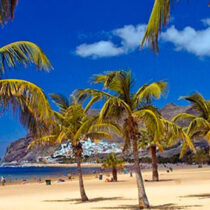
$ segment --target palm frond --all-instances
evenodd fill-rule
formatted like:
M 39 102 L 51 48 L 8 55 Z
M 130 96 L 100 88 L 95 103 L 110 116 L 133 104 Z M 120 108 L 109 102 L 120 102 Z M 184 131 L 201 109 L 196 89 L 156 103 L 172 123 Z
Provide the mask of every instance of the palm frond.
M 178 114 L 172 118 L 172 122 L 185 121 L 190 121 L 196 118 L 196 116 L 188 113 L 181 113 L 179 114 Z
M 206 119 L 210 118 L 210 111 L 208 102 L 206 101 L 205 100 L 202 96 L 202 95 L 198 93 L 195 93 L 191 95 L 186 97 L 180 97 L 182 98 L 186 100 L 187 100 L 193 104 L 193 108 L 194 108 L 200 112 L 201 112 L 203 117 Z
M 160 120 L 160 116 L 152 110 L 151 109 L 143 108 L 133 113 L 133 116 L 139 121 L 143 122 L 145 125 L 148 131 L 153 131 L 154 135 L 153 134 L 154 142 L 155 143 L 157 143 L 158 139 L 162 136 L 164 131 L 163 128 L 164 128 L 163 125 L 162 121 Z
M 75 134 L 73 138 L 73 141 L 76 142 L 80 140 L 82 136 L 85 136 L 86 134 L 86 133 L 90 132 L 90 129 L 94 122 L 96 122 L 96 121 L 98 118 L 98 116 L 93 116 L 95 117 L 88 118 L 83 122 Z
M 40 146 L 51 145 L 56 144 L 56 137 L 58 136 L 54 135 L 46 135 L 48 136 L 43 136 L 39 138 L 36 138 L 28 145 L 27 150 L 29 150 L 35 147 L 36 146 Z
M 94 89 L 79 89 L 75 91 L 73 92 L 75 93 L 73 93 L 76 98 L 77 98 L 78 102 L 82 103 L 87 99 L 91 97 L 98 97 L 100 99 L 106 99 L 112 97 L 112 95 L 110 95 L 110 94 L 103 91 L 101 91 Z
M 68 98 L 65 96 L 61 94 L 57 94 L 54 93 L 50 94 L 50 96 L 55 104 L 59 107 L 61 113 L 64 113 L 66 109 L 70 106 L 70 102 Z
M 153 51 L 158 52 L 158 39 L 159 31 L 161 30 L 162 26 L 162 25 L 166 25 L 169 19 L 170 15 L 170 0 L 155 0 L 152 11 L 150 17 L 147 27 L 147 28 L 141 43 L 140 48 L 141 49 L 146 41 L 148 42 L 148 44 L 152 46 Z
M 95 96 L 91 98 L 91 99 L 86 106 L 84 110 L 85 113 L 89 110 L 92 105 L 101 99 L 99 96 Z
M 86 137 L 91 139 L 92 141 L 100 139 L 112 139 L 113 138 L 112 135 L 106 132 L 89 132 L 91 133 L 87 133 L 86 136 Z
M 30 82 L 24 80 L 12 79 L 3 79 L 5 80 L 0 80 L 0 97 L 2 108 L 7 107 L 14 97 L 18 100 L 20 106 L 22 104 L 21 99 L 23 96 L 27 103 L 31 108 L 35 107 L 37 108 L 39 112 L 38 114 L 41 119 L 45 116 L 49 116 L 51 109 L 51 108 L 46 97 L 41 88 Z
M 25 65 L 25 66 L 29 64 L 34 64 L 36 65 L 38 70 L 43 69 L 47 71 L 52 68 L 52 66 L 46 55 L 44 53 L 37 45 L 31 42 L 25 41 L 19 41 L 7 45 L 1 48 L 0 49 L 0 71 L 4 73 L 5 71 L 5 66 L 9 67 L 10 68 L 14 68 L 16 65 L 21 63 Z
M 105 72 L 107 73 L 96 75 L 94 76 L 93 81 L 95 83 L 101 83 L 103 84 L 105 89 L 107 88 L 112 91 L 113 91 L 119 95 L 126 103 L 130 103 L 130 90 L 132 83 L 131 75 L 131 71 L 126 71 L 120 70 L 122 71 Z
M 105 122 L 103 123 L 97 123 L 91 126 L 89 130 L 89 132 L 101 132 L 101 131 L 103 132 L 112 133 L 116 134 L 120 136 L 122 135 L 122 129 L 118 124 L 111 122 Z
M 153 99 L 159 99 L 161 96 L 162 94 L 163 96 L 167 88 L 167 83 L 163 81 L 158 81 L 160 82 L 155 82 L 150 84 L 146 84 L 139 88 L 137 92 L 135 94 L 133 98 L 133 100 L 138 106 L 138 103 L 148 103 Z
M 106 117 L 110 115 L 111 112 L 113 115 L 112 108 L 113 106 L 117 107 L 121 109 L 125 109 L 124 110 L 127 114 L 127 115 L 131 116 L 132 115 L 132 111 L 129 106 L 126 102 L 117 97 L 113 97 L 109 99 L 104 103 L 104 104 L 99 114 L 99 121 L 104 121 L 102 120 L 107 118 Z
M 42 90 L 34 84 L 27 81 L 22 80 L 10 79 L 0 80 L 0 106 L 2 112 L 8 109 L 12 109 L 14 113 L 19 112 L 20 114 L 20 121 L 22 124 L 30 129 L 33 134 L 36 129 L 36 131 L 41 130 L 46 128 L 46 123 L 50 128 L 50 125 L 54 116 L 50 106 L 46 97 Z
M 14 11 L 16 6 L 18 2 L 18 0 L 0 0 L 0 22 L 3 26 L 5 24 L 10 20 L 14 18 Z
M 210 123 L 206 120 L 202 118 L 198 117 L 196 118 L 190 122 L 190 123 L 187 130 L 187 134 L 191 137 L 197 137 L 194 135 L 198 133 L 197 132 L 207 133 L 205 134 L 207 134 L 210 129 Z
M 104 161 L 103 160 L 102 168 L 112 168 L 113 166 L 121 168 L 123 168 L 123 166 L 125 163 L 123 159 L 117 158 L 116 154 L 112 153 L 111 154 L 110 153 Z

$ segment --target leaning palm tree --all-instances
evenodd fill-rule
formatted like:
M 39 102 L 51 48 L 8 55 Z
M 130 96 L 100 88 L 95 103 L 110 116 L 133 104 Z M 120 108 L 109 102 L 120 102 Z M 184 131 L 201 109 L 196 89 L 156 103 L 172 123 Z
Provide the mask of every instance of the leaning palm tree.
M 140 109 L 143 104 L 147 104 L 154 98 L 158 99 L 164 92 L 166 88 L 167 84 L 163 81 L 155 82 L 150 84 L 146 84 L 141 87 L 134 93 L 131 92 L 133 82 L 130 71 L 116 71 L 112 72 L 107 72 L 107 73 L 94 76 L 93 81 L 95 83 L 102 83 L 105 89 L 110 91 L 101 91 L 94 89 L 77 90 L 77 94 L 79 99 L 84 100 L 87 98 L 91 97 L 90 102 L 94 103 L 101 99 L 105 99 L 105 102 L 100 112 L 99 119 L 101 121 L 111 118 L 116 118 L 116 123 L 119 118 L 123 119 L 123 122 L 119 122 L 119 124 L 123 124 L 123 135 L 125 147 L 132 145 L 133 154 L 134 158 L 136 174 L 138 190 L 139 208 L 144 208 L 149 207 L 149 203 L 145 192 L 143 180 L 139 163 L 139 156 L 137 144 L 138 144 L 138 139 L 140 135 L 138 127 L 140 123 L 149 122 L 153 125 L 157 125 L 157 132 L 161 131 L 160 130 L 160 120 L 156 116 L 152 110 L 148 109 Z
M 187 127 L 183 128 L 185 129 L 187 134 L 193 139 L 205 138 L 209 143 L 210 141 L 210 102 L 204 99 L 201 94 L 197 93 L 195 93 L 187 97 L 180 97 L 192 103 L 192 107 L 196 112 L 195 114 L 185 113 L 181 113 L 175 116 L 172 120 L 175 122 L 183 122 L 188 123 Z
M 112 153 L 113 154 L 109 154 L 105 160 L 103 161 L 102 168 L 111 168 L 112 170 L 113 181 L 116 182 L 117 182 L 118 178 L 117 180 L 117 170 L 118 168 L 122 169 L 124 164 L 125 163 L 123 159 L 117 158 L 116 154 Z
M 88 139 L 95 140 L 107 138 L 113 138 L 107 131 L 111 131 L 120 132 L 117 127 L 113 124 L 109 123 L 98 124 L 98 115 L 91 116 L 93 117 L 88 116 L 87 112 L 90 107 L 89 103 L 84 109 L 73 97 L 69 99 L 62 95 L 58 94 L 51 94 L 51 97 L 55 103 L 59 108 L 59 112 L 54 112 L 55 119 L 54 124 L 54 128 L 51 133 L 49 133 L 40 138 L 36 139 L 31 143 L 30 147 L 36 144 L 44 144 L 48 143 L 53 144 L 61 143 L 64 141 L 70 142 L 72 146 L 74 156 L 76 160 L 79 178 L 79 183 L 81 198 L 82 201 L 87 201 L 88 199 L 84 187 L 82 172 L 81 168 L 82 154 L 83 153 L 82 142 Z

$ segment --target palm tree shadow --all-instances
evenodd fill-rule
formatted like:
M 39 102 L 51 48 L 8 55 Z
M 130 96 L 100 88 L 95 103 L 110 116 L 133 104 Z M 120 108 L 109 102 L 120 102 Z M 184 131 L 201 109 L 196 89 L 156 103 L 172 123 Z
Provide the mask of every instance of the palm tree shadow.
M 179 197 L 186 198 L 193 198 L 206 199 L 210 198 L 210 194 L 194 194 L 190 195 L 182 196 Z
M 173 179 L 160 179 L 159 181 L 155 181 L 147 179 L 143 180 L 146 182 L 151 182 L 156 183 L 161 182 L 165 182 L 176 181 Z
M 179 210 L 192 207 L 201 207 L 201 205 L 177 205 L 173 203 L 169 203 L 167 204 L 160 205 L 154 206 L 152 206 L 148 209 L 154 209 L 167 210 L 171 209 L 169 210 L 177 210 L 177 209 Z M 138 206 L 136 205 L 119 205 L 121 206 L 111 207 L 107 207 L 91 208 L 94 209 L 124 209 L 135 210 L 139 210 Z
M 98 198 L 94 198 L 90 199 L 87 201 L 86 202 L 97 202 L 111 200 L 135 200 L 133 199 L 128 199 L 121 197 L 96 197 Z M 85 203 L 80 200 L 82 199 L 76 198 L 72 198 L 72 199 L 56 200 L 43 200 L 43 202 L 73 202 L 74 204 L 78 204 Z

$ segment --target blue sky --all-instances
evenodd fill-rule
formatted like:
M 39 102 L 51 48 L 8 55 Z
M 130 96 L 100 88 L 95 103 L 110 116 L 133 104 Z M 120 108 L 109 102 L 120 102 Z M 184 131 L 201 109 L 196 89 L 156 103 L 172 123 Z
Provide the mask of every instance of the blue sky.
M 167 97 L 160 100 L 156 103 L 160 107 L 170 102 L 176 103 L 182 105 L 186 105 L 185 101 L 178 101 L 179 96 L 184 95 L 188 95 L 194 91 L 199 91 L 205 98 L 210 98 L 209 86 L 210 66 L 210 18 L 210 9 L 208 6 L 208 1 L 200 3 L 194 0 L 190 1 L 182 1 L 174 4 L 171 10 L 171 21 L 161 34 L 159 44 L 160 51 L 157 56 L 153 54 L 151 50 L 146 47 L 140 52 L 138 48 L 152 8 L 153 0 L 139 1 L 117 0 L 113 1 L 109 0 L 79 0 L 71 1 L 63 0 L 38 0 L 34 1 L 20 0 L 15 13 L 15 20 L 4 26 L 1 30 L 0 42 L 2 46 L 13 41 L 24 40 L 28 40 L 36 43 L 42 48 L 49 58 L 54 67 L 53 71 L 49 73 L 43 72 L 37 72 L 35 67 L 32 66 L 25 69 L 21 66 L 14 70 L 7 71 L 3 78 L 16 78 L 28 80 L 42 87 L 46 94 L 54 92 L 69 95 L 75 88 L 84 88 L 89 87 L 89 79 L 91 75 L 111 70 L 126 69 L 131 69 L 133 73 L 136 83 L 136 88 L 145 83 L 165 79 L 169 84 L 169 92 Z M 27 133 L 16 120 L 12 119 L 12 114 L 6 114 L 0 118 L 1 129 L 0 134 L 1 147 L 0 150 L 0 156 L 3 154 L 8 143 L 20 137 L 24 137 Z

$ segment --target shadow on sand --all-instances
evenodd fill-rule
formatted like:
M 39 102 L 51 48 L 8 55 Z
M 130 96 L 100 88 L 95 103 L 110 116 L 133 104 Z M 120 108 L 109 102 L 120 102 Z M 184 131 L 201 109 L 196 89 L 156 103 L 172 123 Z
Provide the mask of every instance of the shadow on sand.
M 210 198 L 210 194 L 194 194 L 190 195 L 182 196 L 179 197 L 186 198 L 193 198 L 206 199 Z
M 146 179 L 143 181 L 147 182 L 151 182 L 155 183 L 164 182 L 176 181 L 177 180 L 171 179 L 160 179 L 159 181 L 155 181 Z
M 178 205 L 171 203 L 167 203 L 169 204 L 165 204 L 156 206 L 152 206 L 148 209 L 153 209 L 168 210 L 176 210 L 194 207 L 201 207 L 201 205 Z M 139 210 L 138 206 L 136 205 L 119 205 L 121 206 L 112 207 L 108 207 L 92 208 L 95 209 L 124 209 L 135 210 Z
M 98 197 L 90 199 L 87 201 L 85 202 L 97 202 L 111 200 L 135 200 L 133 199 L 128 199 L 121 197 Z M 73 202 L 75 204 L 79 204 L 84 203 L 80 200 L 82 199 L 76 198 L 72 198 L 72 199 L 56 200 L 45 200 L 42 202 Z

